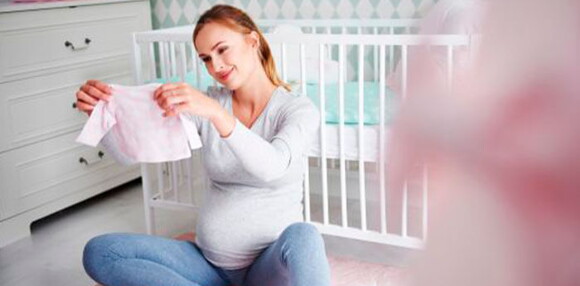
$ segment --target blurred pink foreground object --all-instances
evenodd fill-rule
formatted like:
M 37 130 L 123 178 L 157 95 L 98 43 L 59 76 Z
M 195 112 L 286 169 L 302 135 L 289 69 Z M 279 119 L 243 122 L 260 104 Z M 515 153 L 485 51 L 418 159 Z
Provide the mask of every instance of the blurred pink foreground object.
M 431 220 L 427 246 L 411 277 L 414 285 L 444 286 L 544 286 L 580 286 L 580 146 L 580 1 L 558 0 L 490 0 L 482 24 L 482 41 L 472 66 L 466 69 L 462 84 L 454 85 L 451 93 L 440 88 L 443 84 L 423 80 L 410 89 L 409 97 L 402 107 L 389 149 L 391 164 L 389 185 L 398 189 L 414 165 L 426 161 L 430 176 L 430 203 Z

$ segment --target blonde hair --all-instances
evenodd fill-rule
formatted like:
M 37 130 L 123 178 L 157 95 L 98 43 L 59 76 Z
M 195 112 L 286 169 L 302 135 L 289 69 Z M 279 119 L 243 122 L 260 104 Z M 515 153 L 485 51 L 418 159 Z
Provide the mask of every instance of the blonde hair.
M 269 80 L 276 86 L 283 86 L 287 91 L 291 90 L 290 85 L 282 81 L 278 75 L 272 54 L 268 44 L 260 30 L 251 18 L 243 11 L 233 6 L 220 4 L 222 5 L 216 5 L 202 14 L 197 22 L 196 26 L 193 33 L 193 42 L 195 46 L 195 38 L 203 27 L 209 23 L 218 23 L 224 25 L 233 30 L 245 34 L 250 34 L 253 30 L 258 34 L 259 40 L 259 55 L 261 63 Z

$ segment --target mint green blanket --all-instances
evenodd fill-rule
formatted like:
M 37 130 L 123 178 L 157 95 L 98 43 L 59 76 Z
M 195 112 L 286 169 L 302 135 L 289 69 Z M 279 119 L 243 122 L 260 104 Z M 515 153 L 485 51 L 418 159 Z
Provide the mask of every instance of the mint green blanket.
M 380 85 L 376 82 L 364 82 L 363 88 L 364 96 L 364 103 L 363 107 L 364 111 L 363 123 L 366 125 L 378 125 L 380 121 Z M 355 81 L 350 81 L 344 83 L 344 122 L 348 125 L 358 124 L 359 120 L 358 103 L 359 105 L 359 83 Z M 339 94 L 338 83 L 329 83 L 325 85 L 325 96 L 326 124 L 339 124 L 339 107 L 338 96 Z M 395 93 L 385 86 L 385 124 L 391 123 L 398 101 Z M 320 107 L 319 83 L 307 83 L 306 90 L 307 95 L 317 107 Z M 201 86 L 196 87 L 201 90 L 205 90 L 214 84 L 214 79 L 205 72 L 201 78 Z M 197 80 L 193 73 L 189 72 L 185 77 L 185 81 L 194 87 L 197 86 Z M 159 83 L 178 82 L 183 81 L 178 77 L 173 77 L 168 80 L 161 78 L 151 81 L 147 81 L 147 83 L 155 82 Z M 301 88 L 298 86 L 295 92 L 300 92 Z

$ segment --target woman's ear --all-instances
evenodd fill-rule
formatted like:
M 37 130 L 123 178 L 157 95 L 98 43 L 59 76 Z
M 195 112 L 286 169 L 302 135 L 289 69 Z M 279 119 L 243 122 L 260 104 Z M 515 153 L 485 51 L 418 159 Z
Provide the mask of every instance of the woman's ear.
M 255 31 L 251 31 L 249 35 L 248 33 L 246 40 L 247 39 L 250 45 L 254 48 L 259 48 L 260 41 L 259 40 L 259 34 Z

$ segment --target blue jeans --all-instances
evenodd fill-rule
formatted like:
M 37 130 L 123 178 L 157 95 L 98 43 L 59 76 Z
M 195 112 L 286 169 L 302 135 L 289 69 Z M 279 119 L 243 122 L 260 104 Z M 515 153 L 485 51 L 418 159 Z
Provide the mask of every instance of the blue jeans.
M 249 267 L 233 270 L 222 269 L 213 265 L 204 258 L 199 248 L 191 241 L 180 241 L 163 237 L 140 234 L 119 233 L 102 235 L 92 238 L 85 247 L 83 255 L 83 265 L 88 275 L 101 284 L 108 286 L 218 286 L 238 285 L 249 286 L 283 286 L 287 285 L 300 286 L 330 286 L 330 272 L 322 237 L 313 225 L 305 223 L 294 223 L 286 228 L 275 242 L 265 249 Z

